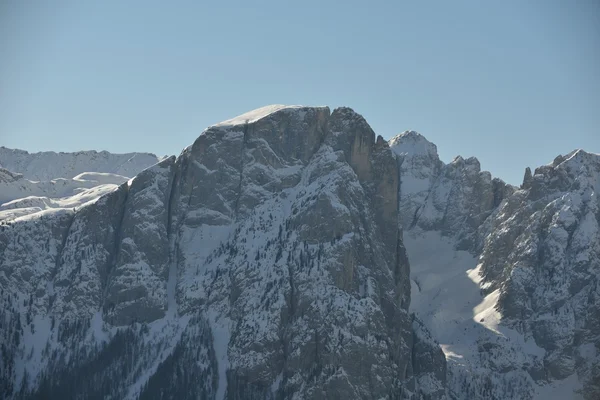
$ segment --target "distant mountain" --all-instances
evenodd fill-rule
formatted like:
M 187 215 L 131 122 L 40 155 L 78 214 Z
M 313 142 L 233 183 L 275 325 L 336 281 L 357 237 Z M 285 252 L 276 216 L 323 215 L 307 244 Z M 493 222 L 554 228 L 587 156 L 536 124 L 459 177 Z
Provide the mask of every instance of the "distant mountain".
M 0 147 L 0 209 L 0 220 L 7 220 L 41 211 L 50 208 L 69 208 L 78 207 L 96 199 L 102 195 L 114 190 L 121 184 L 148 167 L 162 160 L 154 155 L 145 153 L 114 154 L 103 152 L 87 151 L 72 153 L 57 153 L 51 152 L 33 153 Z
M 90 172 L 97 172 L 110 173 L 129 177 L 133 177 L 142 170 L 158 162 L 163 159 L 151 153 L 137 153 L 115 154 L 104 151 L 82 151 L 69 153 L 61 152 L 44 152 L 30 153 L 24 150 L 12 149 L 0 146 L 0 167 L 23 175 L 26 179 L 34 181 L 48 181 L 58 178 L 73 178 L 81 173 Z
M 361 116 L 349 108 L 267 106 L 208 128 L 178 157 L 166 158 L 119 185 L 114 175 L 71 176 L 72 180 L 97 181 L 99 185 L 80 192 L 114 184 L 106 193 L 73 207 L 53 207 L 0 221 L 0 397 L 12 399 L 80 398 L 123 399 L 481 399 L 596 399 L 600 397 L 600 201 L 600 155 L 575 151 L 533 171 L 527 170 L 522 187 L 513 187 L 481 170 L 477 159 L 458 157 L 446 165 L 438 158 L 436 146 L 414 131 L 402 133 L 388 142 L 377 136 Z M 0 170 L 0 182 L 17 183 L 24 177 Z M 39 198 L 15 200 L 23 208 L 40 206 Z

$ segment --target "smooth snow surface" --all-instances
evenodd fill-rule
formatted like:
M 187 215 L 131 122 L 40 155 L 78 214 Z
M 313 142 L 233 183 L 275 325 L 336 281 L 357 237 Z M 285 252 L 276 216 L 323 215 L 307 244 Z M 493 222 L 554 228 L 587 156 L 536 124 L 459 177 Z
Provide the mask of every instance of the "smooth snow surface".
M 499 295 L 498 289 L 483 297 L 480 290 L 486 287 L 481 280 L 476 259 L 468 252 L 455 250 L 453 243 L 438 232 L 423 232 L 409 231 L 404 233 L 404 243 L 406 247 L 411 267 L 411 311 L 417 314 L 440 344 L 448 363 L 451 391 L 453 384 L 458 385 L 461 376 L 466 376 L 468 380 L 476 380 L 476 375 L 484 376 L 489 373 L 490 363 L 496 366 L 512 366 L 517 368 L 516 373 L 531 386 L 534 400 L 552 400 L 577 398 L 573 391 L 581 387 L 576 376 L 541 387 L 537 386 L 520 366 L 525 364 L 531 360 L 544 358 L 545 350 L 537 346 L 533 339 L 526 338 L 520 333 L 501 324 L 502 316 L 495 310 Z M 479 350 L 481 343 L 488 343 L 497 346 L 492 360 L 483 360 Z M 454 393 L 460 393 L 460 388 L 456 387 Z
M 487 328 L 474 320 L 474 308 L 480 306 L 482 299 L 479 286 L 469 276 L 468 271 L 476 269 L 476 259 L 466 251 L 455 251 L 451 243 L 435 232 L 428 232 L 418 235 L 410 232 L 403 235 L 411 267 L 411 311 L 417 313 L 430 330 L 433 336 L 442 346 L 447 358 L 459 354 L 468 358 L 478 338 Z
M 272 114 L 278 111 L 285 109 L 300 109 L 305 107 L 303 106 L 297 106 L 275 105 L 271 105 L 263 107 L 248 112 L 228 120 L 216 124 L 212 127 L 225 127 L 229 126 L 242 125 L 247 123 L 251 123 L 255 122 Z

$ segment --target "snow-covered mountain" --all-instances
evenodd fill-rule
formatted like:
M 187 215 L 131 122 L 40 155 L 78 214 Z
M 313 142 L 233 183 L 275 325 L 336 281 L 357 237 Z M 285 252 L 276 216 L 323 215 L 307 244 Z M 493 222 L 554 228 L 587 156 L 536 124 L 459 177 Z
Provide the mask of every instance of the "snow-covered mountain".
M 528 168 L 522 188 L 512 187 L 482 171 L 476 159 L 457 157 L 449 165 L 440 162 L 435 146 L 416 132 L 406 132 L 390 140 L 392 150 L 398 155 L 400 174 L 400 209 L 404 227 L 404 240 L 411 267 L 411 307 L 441 346 L 448 362 L 448 389 L 454 398 L 543 399 L 600 398 L 600 307 L 598 281 L 600 270 L 599 205 L 600 155 L 578 151 L 557 158 L 552 164 L 538 168 L 533 176 Z
M 467 399 L 598 398 L 600 377 L 599 206 L 600 156 L 578 151 L 527 174 L 522 188 L 512 187 L 482 171 L 476 159 L 458 157 L 447 165 L 438 159 L 436 147 L 416 132 L 406 132 L 388 142 L 376 136 L 362 116 L 347 108 L 268 106 L 208 128 L 181 156 L 167 158 L 98 198 L 75 207 L 53 207 L 0 222 L 0 393 L 7 398 L 193 399 Z M 5 171 L 1 179 L 12 182 L 23 178 Z
M 115 154 L 104 152 L 87 151 L 74 153 L 56 153 L 52 152 L 32 153 L 0 147 L 0 167 L 0 182 L 0 220 L 9 220 L 50 208 L 73 208 L 88 203 L 113 190 L 118 186 L 146 168 L 160 161 L 155 155 L 143 153 Z M 127 173 L 126 177 L 114 172 Z
M 63 152 L 58 153 L 49 151 L 45 152 L 30 153 L 24 150 L 12 149 L 0 146 L 0 167 L 10 171 L 22 174 L 24 178 L 33 181 L 50 181 L 57 178 L 73 178 L 80 174 L 88 172 L 96 172 L 109 173 L 128 177 L 132 177 L 144 169 L 164 159 L 149 153 L 136 153 L 116 154 L 105 151 L 99 152 L 95 151 Z

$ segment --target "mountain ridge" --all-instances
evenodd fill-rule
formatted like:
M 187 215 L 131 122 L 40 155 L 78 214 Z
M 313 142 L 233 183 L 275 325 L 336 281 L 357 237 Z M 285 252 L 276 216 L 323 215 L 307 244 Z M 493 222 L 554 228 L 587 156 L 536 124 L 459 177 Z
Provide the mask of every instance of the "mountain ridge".
M 0 146 L 0 167 L 21 174 L 27 179 L 34 181 L 48 181 L 58 178 L 72 178 L 79 174 L 87 172 L 106 172 L 131 177 L 145 168 L 158 162 L 163 159 L 151 153 L 111 153 L 107 151 L 97 151 L 93 150 L 73 152 L 56 152 L 52 151 L 32 152 Z
M 87 397 L 91 393 L 110 398 L 328 398 L 485 399 L 489 398 L 550 399 L 543 391 L 558 387 L 573 396 L 576 389 L 587 399 L 594 399 L 598 357 L 581 351 L 599 347 L 597 279 L 600 249 L 585 235 L 560 247 L 548 242 L 549 256 L 526 270 L 529 243 L 545 243 L 552 226 L 547 224 L 566 203 L 593 208 L 597 189 L 594 157 L 576 153 L 552 167 L 539 167 L 524 188 L 515 188 L 481 170 L 477 159 L 457 157 L 448 165 L 440 161 L 435 146 L 413 131 L 387 142 L 373 131 L 361 115 L 348 108 L 270 106 L 207 128 L 179 157 L 166 158 L 94 202 L 77 209 L 52 210 L 15 221 L 0 230 L 0 283 L 3 320 L 8 321 L 0 342 L 7 349 L 0 365 L 4 395 L 10 398 Z M 561 332 L 543 324 L 548 305 L 527 309 L 532 272 L 549 292 L 561 286 L 542 274 L 551 269 L 563 280 L 571 269 L 580 275 L 569 287 L 576 291 L 574 298 L 553 296 L 566 305 Z M 584 208 L 571 213 L 567 230 L 583 226 L 597 237 L 598 215 Z M 574 251 L 587 257 L 571 263 L 560 256 Z M 511 245 L 526 230 L 523 249 Z M 521 219 L 541 228 L 528 232 Z M 582 311 L 581 299 L 589 300 L 588 311 Z M 540 207 L 549 214 L 538 220 Z M 561 356 L 574 362 L 561 365 Z M 99 384 L 110 379 L 111 388 Z

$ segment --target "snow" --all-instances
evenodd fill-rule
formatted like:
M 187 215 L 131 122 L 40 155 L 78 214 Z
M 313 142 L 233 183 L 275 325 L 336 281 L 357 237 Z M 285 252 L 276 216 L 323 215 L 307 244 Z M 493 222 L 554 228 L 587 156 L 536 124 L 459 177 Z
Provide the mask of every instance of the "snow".
M 176 284 L 177 286 L 177 266 L 175 262 L 170 262 L 169 268 L 169 272 L 167 284 L 167 317 L 175 317 L 177 313 Z
M 208 315 L 212 330 L 213 342 L 213 347 L 218 366 L 218 386 L 215 398 L 217 400 L 224 400 L 225 398 L 227 386 L 227 370 L 229 367 L 229 359 L 228 355 L 229 343 L 231 335 L 231 320 L 227 317 L 223 315 L 213 308 L 209 310 Z
M 96 172 L 84 172 L 77 175 L 72 180 L 79 181 L 92 181 L 97 182 L 100 184 L 113 184 L 116 182 L 121 183 L 128 180 L 129 178 L 125 176 L 117 174 L 110 173 Z
M 16 181 L 8 182 L 0 182 L 0 220 L 7 220 L 15 217 L 53 208 L 78 208 L 93 203 L 100 197 L 115 190 L 115 189 L 128 178 L 113 174 L 84 173 L 79 178 L 67 179 L 57 179 L 46 182 L 34 182 L 22 178 Z M 94 178 L 98 180 L 86 180 L 82 177 Z
M 114 184 L 102 184 L 89 189 L 82 189 L 77 193 L 71 196 L 53 198 L 46 196 L 30 196 L 10 201 L 0 205 L 0 211 L 12 210 L 24 208 L 37 208 L 41 209 L 56 208 L 70 208 L 79 207 L 96 200 L 100 197 L 115 190 L 119 186 Z
M 331 274 L 340 260 L 330 256 L 332 252 L 349 253 L 369 233 L 359 229 L 342 227 L 335 241 L 321 244 L 327 270 L 310 267 L 307 271 L 294 271 L 293 260 L 299 253 L 295 246 L 303 242 L 303 252 L 313 252 L 317 247 L 307 234 L 312 229 L 328 229 L 331 219 L 339 218 L 340 226 L 346 216 L 357 214 L 355 201 L 366 204 L 363 189 L 356 179 L 344 180 L 344 174 L 354 177 L 354 171 L 328 146 L 324 144 L 308 165 L 288 165 L 270 149 L 268 142 L 256 140 L 281 169 L 252 160 L 243 167 L 261 169 L 274 181 L 298 175 L 298 185 L 273 192 L 267 186 L 245 181 L 239 183 L 243 196 L 253 195 L 258 202 L 249 210 L 240 210 L 230 202 L 212 209 L 208 206 L 187 210 L 170 245 L 174 260 L 169 259 L 168 278 L 165 289 L 163 275 L 157 280 L 168 304 L 166 316 L 145 326 L 141 324 L 109 329 L 100 310 L 89 309 L 92 322 L 82 345 L 106 343 L 117 329 L 137 329 L 150 365 L 138 360 L 135 375 L 127 377 L 128 399 L 136 399 L 144 385 L 180 341 L 191 316 L 202 310 L 212 332 L 217 376 L 216 399 L 227 398 L 227 370 L 260 364 L 270 357 L 259 346 L 277 340 L 287 289 L 297 290 L 311 300 L 310 309 L 326 318 L 342 315 L 353 323 L 333 326 L 333 337 L 342 336 L 354 343 L 373 342 L 373 351 L 379 351 L 379 339 L 354 333 L 378 328 L 367 324 L 368 317 L 381 312 L 376 300 L 380 295 L 372 270 L 374 265 L 354 265 L 360 287 L 351 294 L 332 284 Z M 489 374 L 496 380 L 505 366 L 509 383 L 515 377 L 531 381 L 522 365 L 543 358 L 545 353 L 533 340 L 503 325 L 501 313 L 497 309 L 501 290 L 481 291 L 490 287 L 480 277 L 481 267 L 471 253 L 455 250 L 455 243 L 438 232 L 421 232 L 418 227 L 403 234 L 411 267 L 411 311 L 418 315 L 438 342 L 448 362 L 450 386 L 460 374 L 476 382 Z M 46 189 L 52 185 L 70 193 L 67 197 L 52 197 L 59 189 L 42 196 L 28 196 L 0 205 L 0 215 L 25 223 L 46 215 L 72 213 L 71 208 L 86 206 L 117 187 L 113 180 L 127 181 L 127 177 L 112 173 L 83 172 L 71 178 L 39 182 L 8 174 L 0 184 L 15 183 Z M 440 179 L 428 199 L 421 195 L 430 189 L 432 182 L 429 176 L 408 174 L 402 178 L 402 196 L 422 205 L 420 217 L 434 221 L 441 214 L 435 207 L 448 203 L 454 194 L 450 179 Z M 26 326 L 25 347 L 16 367 L 21 380 L 25 372 L 34 377 L 45 367 L 43 348 L 57 346 L 48 322 L 37 315 L 34 319 L 35 331 Z M 406 159 L 404 166 L 423 172 L 415 158 L 438 156 L 436 147 L 414 131 L 399 135 L 395 152 Z M 151 204 L 127 214 L 138 219 L 135 227 L 151 235 L 163 229 L 150 218 L 165 205 L 158 188 L 166 176 L 138 193 Z M 562 241 L 568 240 L 566 228 L 572 227 L 579 202 L 595 200 L 593 190 L 580 199 L 576 195 L 559 197 L 561 208 L 553 221 L 552 238 Z M 579 385 L 578 376 L 542 387 L 531 386 L 538 400 L 570 398 Z M 261 108 L 221 123 L 214 127 L 236 127 L 285 110 L 300 112 L 302 107 L 274 105 Z M 573 235 L 573 243 L 590 241 L 590 232 L 598 231 L 593 209 Z M 317 200 L 327 207 L 327 215 L 316 215 L 317 224 L 291 218 L 311 210 Z M 312 340 L 301 316 L 291 326 L 298 342 Z M 142 279 L 151 279 L 151 264 L 137 260 L 127 265 L 133 272 L 143 272 Z M 269 378 L 271 393 L 276 394 L 283 382 L 283 373 L 274 372 Z M 135 239 L 121 237 L 121 248 L 139 255 Z M 191 165 L 207 176 L 220 171 L 220 165 L 211 169 L 193 159 Z M 243 133 L 238 129 L 222 130 L 224 140 L 239 140 Z M 436 382 L 427 375 L 418 383 L 427 390 L 437 391 Z M 597 355 L 594 346 L 584 345 L 577 350 L 592 359 Z M 476 160 L 457 158 L 454 163 L 466 163 L 474 169 Z M 50 296 L 54 293 L 53 279 L 47 280 L 46 291 Z M 274 242 L 280 248 L 279 262 L 270 248 Z M 262 294 L 269 297 L 270 309 L 263 308 Z M 341 367 L 333 377 L 350 377 Z M 289 230 L 287 221 L 301 223 Z M 378 243 L 369 243 L 375 253 L 379 250 Z M 206 220 L 217 221 L 220 225 L 207 225 Z M 491 351 L 481 351 L 481 346 L 490 345 Z M 51 254 L 52 267 L 59 254 Z M 218 192 L 215 197 L 225 203 L 224 197 Z M 299 347 L 290 355 L 299 357 Z M 133 177 L 127 184 L 137 187 Z M 584 263 L 588 254 L 579 253 Z M 390 357 L 386 349 L 379 356 Z M 428 164 L 430 172 L 438 164 Z M 570 156 L 569 160 L 582 155 L 578 153 Z
M 271 105 L 262 107 L 248 112 L 240 115 L 231 119 L 221 122 L 212 126 L 213 127 L 228 127 L 240 125 L 243 125 L 247 123 L 253 123 L 270 115 L 281 110 L 299 110 L 305 107 L 304 106 L 294 105 L 289 106 L 277 104 L 278 105 Z
M 396 154 L 404 156 L 426 155 L 433 156 L 437 156 L 437 149 L 436 145 L 430 142 L 422 135 L 414 131 L 406 131 L 392 138 L 389 142 L 391 148 Z
M 37 315 L 32 318 L 32 325 L 26 326 L 24 330 L 23 343 L 24 346 L 20 358 L 17 358 L 15 364 L 17 375 L 16 382 L 18 388 L 25 374 L 28 376 L 28 384 L 32 387 L 37 377 L 44 367 L 43 358 L 43 351 L 52 333 L 51 328 L 50 317 Z
M 452 243 L 436 232 L 429 232 L 418 234 L 411 231 L 404 234 L 404 241 L 408 254 L 411 270 L 411 279 L 419 289 L 411 294 L 411 311 L 416 312 L 430 330 L 433 336 L 450 352 L 461 354 L 477 341 L 479 326 L 474 320 L 473 309 L 481 303 L 480 287 L 469 277 L 468 271 L 476 268 L 476 259 L 466 251 L 455 251 Z
M 102 311 L 97 311 L 94 315 L 91 320 L 90 333 L 97 342 L 108 342 L 110 337 L 108 331 L 105 326 L 102 315 Z
M 283 379 L 283 372 L 281 372 L 276 378 L 273 382 L 271 386 L 271 394 L 272 392 L 274 399 L 276 394 L 276 393 L 279 389 Z
M 45 152 L 31 153 L 22 150 L 0 147 L 0 165 L 7 170 L 23 174 L 24 178 L 34 181 L 48 181 L 58 178 L 73 178 L 82 173 L 90 172 L 111 173 L 130 177 L 159 162 L 164 158 L 148 153 L 137 153 L 115 154 L 104 151 L 83 151 L 71 153 L 58 153 L 50 151 Z
M 158 350 L 153 363 L 143 371 L 141 375 L 132 383 L 125 398 L 127 400 L 137 400 L 143 387 L 165 359 L 172 354 L 184 331 L 190 321 L 191 317 L 190 315 L 178 318 L 166 317 L 147 324 L 148 329 L 148 333 L 142 337 L 146 348 L 150 348 L 154 350 Z M 135 324 L 138 329 L 140 324 Z
M 536 360 L 542 360 L 546 351 L 539 347 L 533 339 L 524 337 L 521 333 L 502 324 L 502 315 L 498 312 L 496 307 L 500 294 L 500 290 L 495 290 L 483 297 L 480 291 L 488 286 L 480 277 L 480 266 L 475 258 L 467 252 L 455 250 L 451 239 L 445 238 L 438 232 L 425 232 L 409 231 L 404 233 L 404 240 L 411 267 L 411 311 L 416 313 L 430 331 L 433 337 L 439 342 L 448 362 L 450 376 L 466 374 L 471 382 L 476 382 L 475 372 L 489 374 L 489 363 L 500 367 L 519 368 Z M 537 386 L 525 372 L 521 371 L 524 380 L 529 381 L 530 389 L 536 391 L 535 399 L 546 400 L 573 398 L 573 391 L 581 386 L 576 376 L 544 386 Z M 489 343 L 495 348 L 490 356 L 480 352 L 479 348 L 482 343 Z M 484 359 L 491 356 L 491 360 Z
M 576 373 L 563 380 L 553 382 L 546 385 L 537 387 L 534 395 L 533 400 L 584 400 L 583 396 L 577 393 L 582 387 L 577 375 Z
M 74 153 L 59 153 L 49 152 L 33 153 L 0 147 L 0 165 L 5 169 L 0 169 L 0 220 L 11 220 L 20 216 L 36 213 L 51 208 L 76 208 L 93 203 L 98 198 L 116 189 L 116 187 L 146 168 L 155 164 L 162 159 L 151 154 L 141 153 L 113 154 L 106 152 L 85 151 Z

